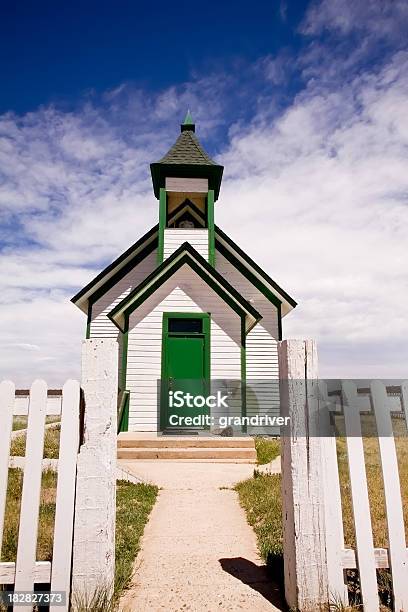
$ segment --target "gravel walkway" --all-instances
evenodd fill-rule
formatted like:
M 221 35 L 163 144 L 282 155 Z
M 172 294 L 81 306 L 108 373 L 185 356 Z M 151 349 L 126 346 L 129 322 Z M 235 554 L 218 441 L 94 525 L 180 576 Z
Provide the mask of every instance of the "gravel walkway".
M 122 467 L 144 481 L 152 482 L 162 487 L 142 540 L 142 549 L 137 558 L 132 586 L 121 601 L 121 611 L 178 612 L 192 611 L 199 612 L 222 610 L 233 612 L 241 610 L 259 612 L 281 610 L 280 599 L 277 587 L 272 584 L 258 555 L 255 534 L 246 521 L 245 513 L 240 507 L 237 494 L 231 488 L 235 483 L 252 475 L 254 466 L 246 464 L 180 462 L 178 461 L 150 461 L 119 462 Z

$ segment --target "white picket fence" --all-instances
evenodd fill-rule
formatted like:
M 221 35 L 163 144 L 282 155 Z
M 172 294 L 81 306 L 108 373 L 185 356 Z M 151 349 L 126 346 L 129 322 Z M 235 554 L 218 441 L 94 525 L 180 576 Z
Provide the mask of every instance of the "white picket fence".
M 36 561 L 36 555 L 40 501 L 45 423 L 47 414 L 56 415 L 55 405 L 50 412 L 47 408 L 47 386 L 44 381 L 36 380 L 31 387 L 28 406 L 16 401 L 14 384 L 8 380 L 0 383 L 0 429 L 2 433 L 3 443 L 0 449 L 0 543 L 2 539 L 6 505 L 8 473 L 10 460 L 9 455 L 13 420 L 14 416 L 28 416 L 25 459 L 16 562 L 0 562 L 0 584 L 13 585 L 16 591 L 33 591 L 35 583 L 50 583 L 52 590 L 70 593 L 73 524 L 75 493 L 76 467 L 79 442 L 79 415 L 80 387 L 78 382 L 73 380 L 68 381 L 64 384 L 60 414 L 61 418 L 60 447 L 59 454 L 52 564 L 48 561 Z M 27 610 L 26 606 L 14 606 L 14 611 Z M 61 608 L 51 606 L 49 610 L 57 610 Z
M 324 383 L 316 381 L 318 377 L 316 348 L 313 341 L 284 341 L 280 348 L 280 365 L 283 378 L 287 381 L 284 402 L 292 423 L 291 435 L 282 440 L 285 594 L 289 605 L 304 611 L 323 609 L 329 603 L 348 604 L 348 594 L 345 579 L 345 570 L 358 568 L 364 612 L 378 612 L 380 606 L 376 570 L 380 568 L 389 568 L 391 574 L 394 610 L 408 612 L 408 551 L 406 547 L 404 521 L 397 456 L 390 411 L 399 408 L 408 424 L 408 383 L 402 383 L 399 394 L 388 395 L 384 384 L 379 381 L 372 382 L 368 391 L 362 397 L 353 381 L 344 381 L 341 389 L 356 544 L 356 550 L 345 548 L 338 464 L 335 436 L 321 436 L 329 426 L 329 412 L 334 406 Z M 371 408 L 377 426 L 382 479 L 378 484 L 384 491 L 389 548 L 385 549 L 374 548 L 360 413 Z M 302 385 L 305 376 L 308 382 Z
M 116 457 L 117 363 L 118 346 L 114 340 L 84 340 L 82 354 L 82 387 L 84 398 L 83 440 L 80 440 L 80 383 L 74 380 L 66 381 L 62 391 L 62 398 L 47 400 L 47 384 L 39 379 L 33 383 L 28 398 L 16 397 L 14 384 L 8 380 L 0 383 L 0 430 L 2 437 L 0 448 L 0 547 L 3 539 L 9 469 L 15 467 L 17 461 L 9 456 L 14 416 L 28 416 L 25 455 L 22 462 L 23 478 L 16 561 L 0 561 L 0 585 L 7 585 L 17 591 L 32 591 L 37 583 L 50 584 L 50 591 L 62 591 L 66 593 L 66 606 L 50 606 L 50 612 L 69 610 L 70 595 L 74 592 L 80 599 L 89 598 L 98 587 L 112 589 L 114 572 Z M 36 557 L 42 476 L 43 469 L 48 466 L 50 459 L 43 459 L 43 452 L 46 415 L 61 416 L 53 544 L 52 561 L 38 561 Z M 27 606 L 14 605 L 14 612 L 26 612 Z

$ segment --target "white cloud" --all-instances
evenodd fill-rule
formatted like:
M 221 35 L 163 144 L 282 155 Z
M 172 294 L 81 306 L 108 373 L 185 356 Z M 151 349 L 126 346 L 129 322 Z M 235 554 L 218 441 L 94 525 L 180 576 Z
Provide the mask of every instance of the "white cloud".
M 400 340 L 408 334 L 408 319 L 405 314 L 408 285 L 406 274 L 406 229 L 408 222 L 408 176 L 406 172 L 407 120 L 402 100 L 408 95 L 408 54 L 400 53 L 378 73 L 367 73 L 323 96 L 318 88 L 308 87 L 272 126 L 252 129 L 243 136 L 235 135 L 224 157 L 227 173 L 217 218 L 275 278 L 299 300 L 299 308 L 284 321 L 285 334 L 316 337 L 324 347 L 323 374 L 335 376 L 403 376 L 406 371 L 407 351 Z M 365 352 L 366 364 L 360 357 Z
M 406 27 L 408 20 L 408 5 L 404 0 L 323 0 L 313 2 L 306 15 L 302 27 L 302 31 L 307 34 L 312 35 L 320 34 L 323 30 L 331 30 L 344 35 L 355 31 L 369 33 L 378 37 L 398 38 L 406 35 Z

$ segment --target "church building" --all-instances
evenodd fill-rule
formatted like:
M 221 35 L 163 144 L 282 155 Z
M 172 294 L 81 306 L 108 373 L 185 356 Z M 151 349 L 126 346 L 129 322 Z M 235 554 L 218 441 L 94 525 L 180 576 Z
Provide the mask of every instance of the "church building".
M 119 373 L 120 431 L 167 432 L 176 424 L 176 431 L 183 430 L 183 422 L 170 422 L 169 390 L 187 389 L 190 381 L 199 381 L 204 389 L 212 381 L 235 381 L 239 392 L 234 402 L 237 414 L 246 415 L 259 409 L 259 405 L 247 398 L 244 381 L 266 381 L 279 379 L 277 343 L 282 337 L 282 319 L 296 306 L 296 302 L 220 228 L 215 223 L 215 211 L 220 193 L 223 167 L 212 160 L 199 142 L 191 116 L 188 112 L 176 142 L 161 159 L 150 165 L 154 194 L 158 201 L 158 223 L 139 239 L 71 299 L 87 315 L 87 338 L 116 338 L 119 345 Z M 269 397 L 269 411 L 279 409 L 279 393 Z M 194 407 L 186 411 L 192 416 L 198 412 Z M 206 429 L 206 424 L 193 429 Z M 166 393 L 161 392 L 165 381 Z

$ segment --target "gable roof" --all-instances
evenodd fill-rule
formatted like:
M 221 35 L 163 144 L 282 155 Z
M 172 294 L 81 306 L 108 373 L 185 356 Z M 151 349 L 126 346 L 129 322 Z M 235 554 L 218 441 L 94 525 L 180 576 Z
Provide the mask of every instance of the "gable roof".
M 186 264 L 196 273 L 245 321 L 246 332 L 250 331 L 262 317 L 258 311 L 220 274 L 186 241 L 179 248 L 136 287 L 117 305 L 111 311 L 108 316 L 112 321 L 122 332 L 126 331 L 128 316 L 151 295 L 178 270 Z
M 87 314 L 89 302 L 94 302 L 127 273 L 157 247 L 158 239 L 158 225 L 154 225 L 148 232 L 101 272 L 70 300 Z M 274 303 L 280 303 L 282 317 L 289 313 L 298 303 L 288 294 L 226 234 L 217 226 L 215 226 L 216 249 L 229 259 L 232 264 L 238 269 Z

